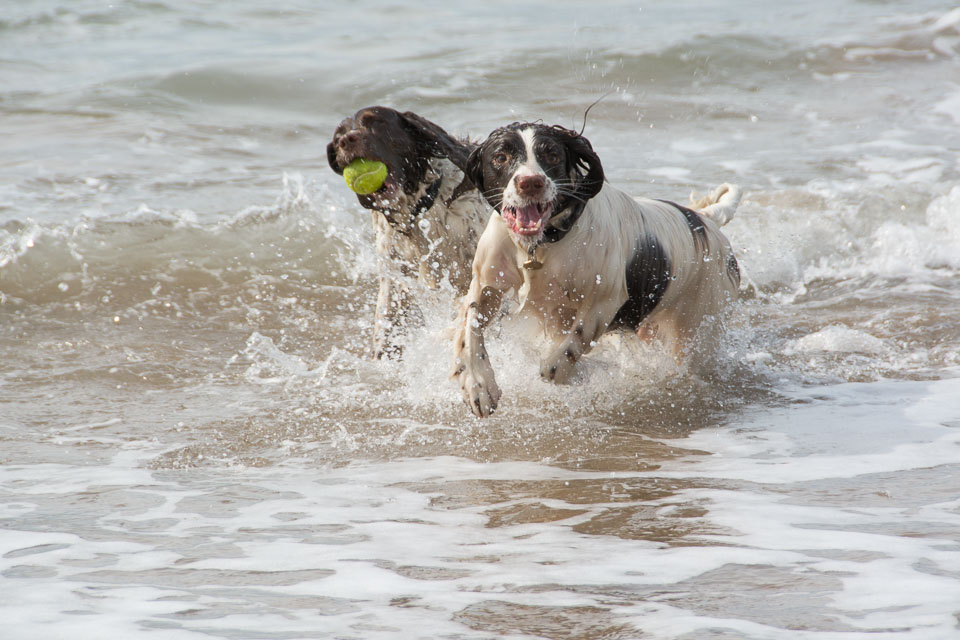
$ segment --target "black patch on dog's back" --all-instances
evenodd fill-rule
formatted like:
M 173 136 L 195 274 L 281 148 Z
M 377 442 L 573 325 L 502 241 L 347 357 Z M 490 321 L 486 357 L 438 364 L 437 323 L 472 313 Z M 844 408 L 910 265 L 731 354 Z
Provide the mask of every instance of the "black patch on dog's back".
M 697 251 L 702 254 L 707 250 L 708 245 L 706 228 L 699 214 L 688 208 L 668 200 L 658 200 L 674 207 L 683 214 L 691 231 Z
M 629 263 L 626 268 L 626 278 L 628 299 L 618 311 L 609 327 L 611 329 L 626 327 L 636 329 L 644 319 L 652 312 L 662 299 L 670 282 L 671 265 L 669 257 L 655 236 L 646 235 L 638 240 Z

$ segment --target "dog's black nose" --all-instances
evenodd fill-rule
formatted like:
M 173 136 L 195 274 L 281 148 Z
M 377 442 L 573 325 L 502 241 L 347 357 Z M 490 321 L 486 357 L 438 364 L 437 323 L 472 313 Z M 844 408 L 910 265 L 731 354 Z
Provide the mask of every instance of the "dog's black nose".
M 358 133 L 354 131 L 350 131 L 339 138 L 337 145 L 342 149 L 347 149 L 357 144 L 359 137 Z
M 524 175 L 515 177 L 517 191 L 524 195 L 537 195 L 542 192 L 546 185 L 546 177 L 540 173 L 533 175 Z

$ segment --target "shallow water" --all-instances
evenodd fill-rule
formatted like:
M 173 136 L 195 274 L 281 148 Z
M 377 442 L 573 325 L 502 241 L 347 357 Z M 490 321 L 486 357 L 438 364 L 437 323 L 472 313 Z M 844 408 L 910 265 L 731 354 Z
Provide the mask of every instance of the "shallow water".
M 960 8 L 924 2 L 802 2 L 789 7 L 689 2 L 639 7 L 626 2 L 455 5 L 441 3 L 266 7 L 257 3 L 31 1 L 10 6 L 0 21 L 0 604 L 7 638 L 393 638 L 936 639 L 960 635 Z M 469 417 L 449 376 L 450 291 L 417 291 L 426 325 L 406 336 L 403 362 L 370 359 L 376 264 L 369 218 L 326 163 L 324 148 L 339 118 L 373 102 L 417 111 L 458 134 L 478 137 L 506 121 L 537 119 L 579 128 L 585 107 L 604 94 L 585 126 L 612 183 L 636 194 L 678 200 L 731 180 L 747 192 L 736 219 L 726 227 L 748 282 L 721 347 L 678 370 L 663 352 L 613 334 L 581 363 L 573 385 L 549 386 L 537 377 L 540 343 L 525 340 L 510 318 L 491 331 L 490 353 L 505 393 L 500 411 L 485 422 Z

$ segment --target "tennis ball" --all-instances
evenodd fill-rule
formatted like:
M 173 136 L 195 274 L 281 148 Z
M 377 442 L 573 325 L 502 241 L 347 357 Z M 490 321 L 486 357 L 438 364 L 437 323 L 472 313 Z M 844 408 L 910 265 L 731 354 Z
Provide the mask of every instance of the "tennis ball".
M 347 186 L 353 191 L 358 194 L 364 195 L 372 193 L 380 188 L 386 179 L 388 173 L 386 165 L 382 162 L 357 158 L 344 168 L 343 173 Z

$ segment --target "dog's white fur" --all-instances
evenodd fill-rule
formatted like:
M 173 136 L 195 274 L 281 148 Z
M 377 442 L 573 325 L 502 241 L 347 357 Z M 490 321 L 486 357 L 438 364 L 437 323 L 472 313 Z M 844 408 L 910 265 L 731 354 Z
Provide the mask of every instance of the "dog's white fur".
M 740 188 L 725 184 L 699 202 L 707 242 L 704 250 L 696 247 L 689 222 L 675 205 L 655 200 L 633 197 L 606 183 L 597 195 L 588 201 L 581 217 L 561 240 L 534 249 L 543 268 L 531 269 L 522 266 L 531 258 L 529 240 L 511 232 L 501 215 L 492 215 L 477 246 L 470 287 L 462 304 L 454 336 L 455 373 L 467 403 L 478 417 L 488 416 L 496 407 L 501 395 L 484 344 L 483 329 L 499 313 L 503 295 L 513 290 L 521 303 L 521 312 L 535 316 L 555 346 L 541 364 L 541 376 L 561 383 L 570 377 L 577 359 L 591 349 L 628 299 L 626 269 L 639 238 L 654 236 L 670 257 L 670 281 L 659 303 L 637 329 L 643 338 L 655 336 L 673 347 L 678 355 L 706 317 L 719 315 L 727 304 L 737 296 L 739 278 L 730 273 L 732 249 L 718 227 L 732 217 L 740 197 Z M 518 171 L 536 170 L 524 165 Z
M 375 347 L 378 357 L 390 344 L 390 333 L 401 324 L 402 316 L 410 311 L 408 300 L 410 293 L 408 284 L 396 275 L 416 275 L 423 284 L 435 290 L 447 279 L 459 296 L 468 289 L 471 278 L 470 268 L 475 248 L 490 215 L 490 209 L 475 190 L 446 204 L 463 175 L 448 159 L 431 159 L 429 169 L 419 191 L 412 196 L 399 192 L 390 200 L 396 225 L 389 222 L 382 212 L 374 210 L 371 214 L 376 236 L 376 249 L 381 258 L 378 265 L 379 291 L 375 320 Z M 411 213 L 416 202 L 426 193 L 428 186 L 441 176 L 443 180 L 434 204 L 431 208 L 415 217 Z

